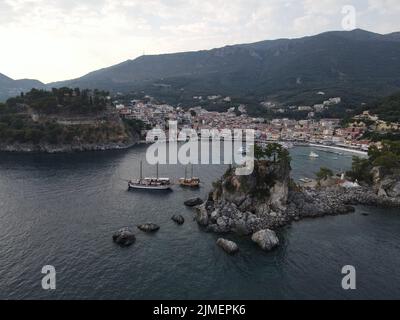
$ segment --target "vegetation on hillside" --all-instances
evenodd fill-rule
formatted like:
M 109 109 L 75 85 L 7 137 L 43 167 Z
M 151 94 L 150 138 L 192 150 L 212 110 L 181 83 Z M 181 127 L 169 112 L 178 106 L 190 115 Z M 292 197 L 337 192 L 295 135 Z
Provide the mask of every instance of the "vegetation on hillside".
M 273 143 L 266 146 L 255 145 L 254 150 L 254 156 L 256 160 L 253 175 L 255 179 L 255 182 L 252 187 L 249 187 L 246 182 L 247 181 L 245 176 L 242 177 L 241 182 L 242 190 L 259 199 L 262 199 L 270 195 L 270 188 L 274 186 L 278 178 L 282 178 L 282 173 L 287 170 L 289 172 L 291 168 L 290 164 L 291 160 L 289 152 L 279 144 Z M 274 165 L 279 164 L 275 170 L 268 171 L 264 170 L 272 164 Z
M 104 91 L 62 88 L 49 91 L 33 89 L 29 92 L 8 100 L 5 104 L 0 104 L 0 143 L 4 145 L 21 144 L 37 145 L 42 144 L 54 145 L 118 143 L 126 143 L 129 139 L 129 134 L 139 133 L 144 125 L 140 123 L 128 123 L 129 132 L 117 118 L 108 116 L 106 112 L 108 100 L 108 93 Z M 77 123 L 64 124 L 63 119 L 72 120 L 76 119 Z
M 257 144 L 254 147 L 254 156 L 256 160 L 264 160 L 264 159 L 274 162 L 272 163 L 283 162 L 287 162 L 290 164 L 291 159 L 290 154 L 288 151 L 279 144 L 275 143 L 271 143 L 264 147 Z
M 385 174 L 391 174 L 400 172 L 400 141 L 383 141 L 381 149 L 375 146 L 370 148 L 368 153 L 369 157 L 365 159 L 357 157 L 353 157 L 352 169 L 347 172 L 347 177 L 348 176 L 354 180 L 362 181 L 368 183 L 372 183 L 372 176 L 371 171 L 373 167 L 381 167 Z
M 319 172 L 316 173 L 317 181 L 320 181 L 325 180 L 332 177 L 334 175 L 333 171 L 328 168 L 324 167 L 321 167 L 319 171 Z
M 156 98 L 175 105 L 180 104 L 198 103 L 192 96 L 221 95 L 246 100 L 248 105 L 254 105 L 256 110 L 261 110 L 259 102 L 268 100 L 288 105 L 311 105 L 320 102 L 317 92 L 322 91 L 331 97 L 340 96 L 348 107 L 357 107 L 363 102 L 368 103 L 377 98 L 386 96 L 400 89 L 398 73 L 400 60 L 392 58 L 400 55 L 400 46 L 396 39 L 359 30 L 348 32 L 330 32 L 301 39 L 282 39 L 274 41 L 265 41 L 249 44 L 231 46 L 205 51 L 160 55 L 143 56 L 109 68 L 104 69 L 100 72 L 93 72 L 81 78 L 61 83 L 55 83 L 54 86 L 74 86 L 103 88 L 117 92 L 142 91 Z M 208 103 L 208 108 L 224 108 L 223 104 Z M 340 109 L 334 110 L 341 117 Z
M 380 119 L 390 122 L 400 122 L 400 92 L 398 93 L 390 96 L 376 103 L 370 109 L 371 112 L 378 115 Z
M 43 114 L 61 114 L 84 115 L 99 113 L 105 110 L 107 105 L 107 100 L 109 93 L 105 91 L 93 90 L 81 90 L 78 88 L 73 89 L 69 88 L 61 88 L 59 89 L 53 88 L 52 91 L 33 89 L 25 94 L 23 93 L 18 97 L 11 98 L 7 100 L 6 105 L 11 108 L 13 108 L 23 105 L 28 106 L 38 113 Z

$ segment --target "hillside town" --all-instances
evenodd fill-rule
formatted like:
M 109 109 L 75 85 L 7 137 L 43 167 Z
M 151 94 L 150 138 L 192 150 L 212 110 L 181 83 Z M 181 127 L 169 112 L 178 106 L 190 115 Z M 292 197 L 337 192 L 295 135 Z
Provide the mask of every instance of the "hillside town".
M 371 114 L 367 111 L 354 117 L 350 123 L 345 126 L 341 125 L 342 119 L 313 119 L 314 114 L 341 102 L 340 96 L 336 98 L 330 98 L 322 103 L 312 106 L 294 106 L 289 108 L 310 112 L 309 117 L 303 120 L 296 120 L 285 118 L 278 118 L 268 121 L 263 118 L 255 118 L 248 115 L 245 104 L 230 108 L 225 112 L 208 111 L 201 107 L 185 108 L 141 100 L 132 100 L 128 105 L 114 101 L 115 107 L 122 118 L 142 121 L 150 127 L 168 131 L 168 121 L 177 121 L 179 129 L 195 129 L 199 134 L 202 129 L 255 129 L 256 139 L 264 141 L 286 141 L 298 143 L 320 144 L 367 151 L 372 142 L 362 137 L 370 130 L 378 132 L 400 131 L 400 123 L 388 123 L 379 119 L 376 115 Z M 273 103 L 261 103 L 265 107 L 273 109 L 278 113 L 280 112 Z M 208 100 L 222 99 L 222 96 L 209 96 Z M 228 102 L 228 97 L 223 99 Z M 202 97 L 195 97 L 201 100 Z

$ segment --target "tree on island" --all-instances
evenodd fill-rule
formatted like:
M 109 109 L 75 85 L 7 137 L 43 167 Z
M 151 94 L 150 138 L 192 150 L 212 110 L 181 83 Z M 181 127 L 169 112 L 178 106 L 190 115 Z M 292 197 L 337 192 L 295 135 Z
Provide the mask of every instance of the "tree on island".
M 256 144 L 254 147 L 254 156 L 256 160 L 268 160 L 274 162 L 272 163 L 277 163 L 278 159 L 280 161 L 289 161 L 289 163 L 291 159 L 288 151 L 279 144 L 275 143 L 271 143 L 264 147 L 260 145 Z
M 332 177 L 334 175 L 333 171 L 328 168 L 324 167 L 321 167 L 319 171 L 319 172 L 316 173 L 317 179 L 319 181 L 325 180 Z
M 379 149 L 377 146 L 372 146 L 369 150 L 367 159 L 363 159 L 359 157 L 353 157 L 352 169 L 346 173 L 351 179 L 356 180 L 362 181 L 368 183 L 372 183 L 372 175 L 371 170 L 375 167 L 379 167 L 387 174 L 391 174 L 400 172 L 400 141 L 382 141 L 382 145 Z

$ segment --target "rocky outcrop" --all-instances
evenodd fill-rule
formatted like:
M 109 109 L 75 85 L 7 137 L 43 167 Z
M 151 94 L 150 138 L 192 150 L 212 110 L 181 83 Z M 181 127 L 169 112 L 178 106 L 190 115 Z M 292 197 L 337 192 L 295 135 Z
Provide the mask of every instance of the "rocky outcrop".
M 286 205 L 289 192 L 289 177 L 290 167 L 288 163 L 264 161 L 256 161 L 254 172 L 248 176 L 236 176 L 233 169 L 229 170 L 220 181 L 214 184 L 214 189 L 210 194 L 207 201 L 196 208 L 196 221 L 210 231 L 218 233 L 223 233 L 234 232 L 241 235 L 249 235 L 257 231 L 268 228 L 276 228 L 283 225 L 287 222 L 284 213 L 286 209 Z
M 159 226 L 153 223 L 145 223 L 147 224 L 142 224 L 137 226 L 139 230 L 140 230 L 147 233 L 155 232 L 159 230 L 160 228 Z
M 185 221 L 183 216 L 181 215 L 173 215 L 171 219 L 176 223 L 179 225 L 185 224 L 184 223 Z
M 382 197 L 396 198 L 400 198 L 400 174 L 396 174 L 385 172 L 384 168 L 378 167 L 374 167 L 371 172 L 373 179 L 374 188 L 377 194 Z
M 274 231 L 280 227 L 305 218 L 315 218 L 330 215 L 348 214 L 355 211 L 354 205 L 380 206 L 385 207 L 400 207 L 400 177 L 393 175 L 381 175 L 379 169 L 374 176 L 374 186 L 351 187 L 338 183 L 338 179 L 327 179 L 312 187 L 306 186 L 300 187 L 290 183 L 290 166 L 288 162 L 256 161 L 254 172 L 248 176 L 235 176 L 233 169 L 228 170 L 224 176 L 214 184 L 214 188 L 205 202 L 197 206 L 195 220 L 208 231 L 223 234 L 232 232 L 241 235 L 252 235 L 252 240 L 264 250 L 270 250 L 279 245 L 279 240 Z M 221 246 L 225 243 L 220 240 Z
M 265 230 L 261 230 L 257 232 L 252 235 L 252 241 L 259 245 L 261 249 L 266 250 L 264 251 L 269 251 L 278 246 L 279 244 L 279 240 L 275 232 L 271 230 L 267 229 Z
M 114 242 L 123 247 L 126 247 L 132 245 L 136 240 L 136 238 L 134 234 L 130 229 L 126 227 L 127 228 L 123 228 L 114 233 L 113 237 L 112 237 Z
M 216 244 L 220 247 L 226 252 L 230 254 L 234 254 L 238 252 L 239 250 L 239 249 L 238 245 L 234 242 L 221 238 L 217 240 Z
M 311 189 L 304 189 L 300 191 L 294 191 L 290 192 L 288 200 L 288 206 L 286 212 L 286 216 L 291 220 L 298 220 L 304 218 L 314 218 L 329 215 L 333 215 L 344 214 L 354 212 L 355 208 L 352 206 L 361 205 L 387 207 L 400 207 L 400 199 L 378 195 L 372 188 L 366 187 L 347 189 L 337 186 L 329 188 Z
M 189 207 L 193 207 L 203 204 L 203 200 L 199 198 L 192 198 L 194 199 L 190 199 L 184 202 L 185 205 Z

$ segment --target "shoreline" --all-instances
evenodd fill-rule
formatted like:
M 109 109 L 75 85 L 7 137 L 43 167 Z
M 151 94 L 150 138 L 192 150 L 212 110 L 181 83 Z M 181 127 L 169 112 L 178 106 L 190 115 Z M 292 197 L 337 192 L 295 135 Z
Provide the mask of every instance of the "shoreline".
M 148 145 L 154 143 L 144 140 L 140 140 L 125 144 L 114 143 L 108 144 L 101 144 L 95 145 L 91 144 L 73 145 L 61 145 L 57 146 L 49 145 L 16 144 L 12 145 L 0 145 L 0 152 L 15 153 L 43 153 L 47 154 L 62 153 L 70 153 L 92 151 L 100 151 L 123 150 L 128 149 L 134 146 L 139 145 Z M 296 148 L 301 146 L 323 148 L 327 149 L 343 151 L 351 153 L 360 154 L 358 155 L 368 156 L 368 152 L 363 151 L 359 150 L 342 147 L 334 146 L 330 146 L 312 143 L 306 143 L 299 145 L 295 145 Z
M 95 145 L 93 144 L 72 145 L 58 145 L 60 146 L 44 145 L 40 146 L 36 145 L 23 144 L 19 145 L 0 145 L 0 153 L 28 154 L 61 154 L 63 153 L 68 154 L 85 152 L 89 152 L 121 150 L 126 150 L 131 148 L 135 146 L 143 144 L 143 141 L 136 141 L 126 144 L 102 144 Z
M 330 149 L 344 151 L 358 154 L 366 156 L 368 156 L 368 152 L 354 149 L 351 149 L 343 147 L 333 146 L 329 146 L 317 144 L 310 143 L 306 145 L 312 147 L 316 147 Z

